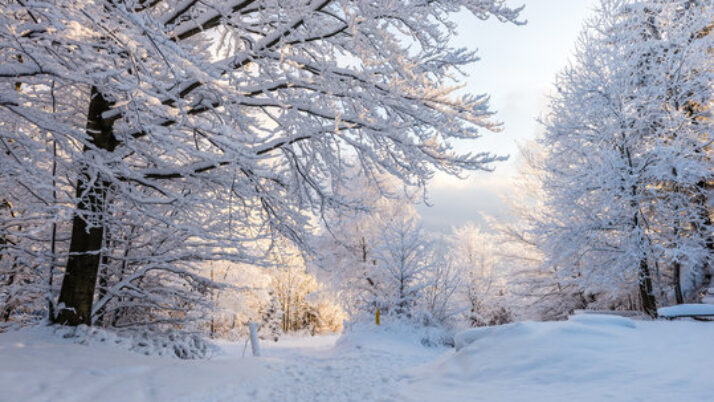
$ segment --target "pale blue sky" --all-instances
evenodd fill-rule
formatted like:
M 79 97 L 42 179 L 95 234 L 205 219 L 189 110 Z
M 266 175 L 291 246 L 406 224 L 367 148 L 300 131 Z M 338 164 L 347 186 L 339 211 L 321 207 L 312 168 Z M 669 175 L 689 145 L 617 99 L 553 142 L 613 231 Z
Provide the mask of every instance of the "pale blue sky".
M 510 161 L 497 164 L 495 173 L 478 173 L 463 181 L 439 176 L 432 181 L 429 190 L 429 197 L 432 207 L 419 207 L 426 229 L 447 232 L 454 226 L 461 225 L 468 221 L 480 222 L 480 212 L 508 219 L 508 211 L 500 197 L 507 196 L 515 173 L 518 156 L 517 144 L 535 137 L 540 129 L 536 119 L 545 112 L 549 93 L 556 74 L 566 66 L 583 23 L 600 0 L 510 0 L 510 5 L 526 4 L 523 16 L 529 23 L 523 27 L 503 24 L 493 20 L 481 22 L 468 15 L 458 15 L 459 33 L 455 45 L 478 49 L 481 60 L 470 68 L 466 82 L 470 92 L 491 94 L 491 108 L 498 112 L 497 119 L 504 123 L 504 131 L 496 134 L 487 133 L 477 143 L 463 144 L 463 150 L 487 151 L 510 155 Z

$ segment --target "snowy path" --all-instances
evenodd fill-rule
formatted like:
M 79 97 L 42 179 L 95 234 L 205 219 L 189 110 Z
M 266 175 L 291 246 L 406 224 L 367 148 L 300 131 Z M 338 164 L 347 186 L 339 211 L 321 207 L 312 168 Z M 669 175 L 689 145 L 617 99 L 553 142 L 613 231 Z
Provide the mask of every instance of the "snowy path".
M 47 329 L 33 329 L 0 335 L 0 401 L 241 401 L 358 401 L 391 400 L 399 381 L 405 378 L 404 371 L 437 358 L 444 349 L 420 347 L 417 339 L 405 343 L 399 336 L 353 336 L 338 341 L 338 336 L 306 338 L 288 338 L 278 343 L 264 343 L 262 358 L 243 357 L 244 344 L 222 344 L 223 354 L 211 360 L 191 361 L 144 356 L 103 345 L 75 345 L 50 335 Z
M 385 336 L 368 338 L 357 336 L 336 344 L 333 348 L 325 348 L 321 350 L 296 350 L 288 352 L 268 349 L 266 355 L 280 357 L 280 361 L 275 372 L 267 379 L 261 382 L 256 393 L 252 395 L 258 400 L 265 401 L 374 401 L 392 400 L 400 382 L 407 378 L 407 373 L 409 369 L 436 359 L 445 350 L 438 348 L 424 348 L 412 343 L 405 343 Z
M 262 362 L 270 374 L 253 383 L 229 387 L 212 395 L 212 400 L 291 401 L 382 401 L 395 400 L 393 396 L 412 368 L 437 359 L 440 354 L 444 352 L 444 348 L 425 348 L 420 345 L 417 337 L 407 333 L 361 333 L 357 332 L 344 339 L 335 336 L 308 338 L 287 338 L 278 343 L 264 343 Z M 222 345 L 227 354 L 219 360 L 234 361 L 242 352 L 243 345 Z

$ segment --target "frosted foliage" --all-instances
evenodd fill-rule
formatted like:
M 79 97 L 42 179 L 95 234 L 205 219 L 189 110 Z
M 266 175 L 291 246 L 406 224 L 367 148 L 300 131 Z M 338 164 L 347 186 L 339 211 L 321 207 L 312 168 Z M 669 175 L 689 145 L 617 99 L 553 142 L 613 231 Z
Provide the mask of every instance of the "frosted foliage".
M 465 306 L 465 320 L 469 326 L 477 326 L 498 325 L 513 321 L 514 315 L 511 310 L 512 299 L 510 294 L 513 290 L 509 288 L 509 282 L 513 261 L 505 257 L 507 243 L 500 235 L 484 232 L 474 225 L 470 223 L 454 230 L 451 240 L 450 258 L 460 274 L 463 282 L 459 295 Z
M 426 285 L 426 275 L 433 267 L 434 262 L 429 259 L 430 247 L 419 224 L 412 218 L 397 218 L 381 227 L 379 241 L 375 251 L 375 263 L 370 275 L 373 286 L 373 303 L 386 314 L 400 315 L 409 317 L 413 315 L 422 295 Z
M 560 74 L 556 82 L 558 92 L 551 102 L 551 110 L 544 120 L 546 131 L 540 142 L 547 153 L 541 162 L 545 211 L 533 231 L 545 255 L 544 269 L 555 271 L 560 285 L 575 286 L 585 305 L 597 308 L 640 308 L 656 316 L 656 305 L 694 300 L 711 276 L 712 237 L 710 197 L 712 181 L 711 117 L 713 70 L 711 23 L 714 16 L 713 3 L 705 1 L 654 1 L 605 1 L 580 37 L 574 63 Z
M 265 243 L 276 237 L 286 238 L 304 249 L 314 216 L 359 207 L 359 202 L 343 196 L 341 189 L 359 174 L 374 183 L 376 175 L 389 175 L 409 185 L 423 186 L 436 170 L 456 174 L 464 170 L 490 169 L 490 163 L 501 159 L 489 153 L 458 154 L 451 149 L 453 139 L 478 139 L 482 130 L 498 131 L 485 95 L 456 95 L 461 68 L 477 60 L 474 52 L 449 45 L 455 26 L 449 16 L 465 9 L 476 19 L 518 23 L 519 9 L 510 8 L 501 0 L 414 1 L 290 0 L 28 1 L 0 0 L 0 246 L 0 279 L 13 288 L 3 288 L 0 314 L 8 311 L 19 320 L 46 315 L 62 284 L 59 322 L 134 326 L 152 322 L 175 323 L 204 316 L 211 290 L 219 285 L 201 274 L 200 261 L 217 260 L 260 265 L 265 262 Z M 74 283 L 61 276 L 63 269 L 82 271 Z M 13 307 L 36 305 L 27 311 Z
M 331 216 L 327 219 L 323 233 L 316 240 L 316 248 L 321 251 L 310 263 L 312 269 L 333 293 L 353 320 L 374 321 L 377 308 L 386 323 L 396 318 L 420 324 L 453 324 L 461 310 L 455 296 L 461 283 L 461 276 L 449 256 L 449 245 L 436 239 L 421 227 L 421 218 L 413 206 L 411 195 L 400 193 L 397 182 L 381 176 L 377 182 L 383 193 L 392 194 L 392 198 L 381 198 L 379 188 L 367 185 L 365 178 L 358 179 L 354 188 L 364 207 L 362 211 L 349 215 Z

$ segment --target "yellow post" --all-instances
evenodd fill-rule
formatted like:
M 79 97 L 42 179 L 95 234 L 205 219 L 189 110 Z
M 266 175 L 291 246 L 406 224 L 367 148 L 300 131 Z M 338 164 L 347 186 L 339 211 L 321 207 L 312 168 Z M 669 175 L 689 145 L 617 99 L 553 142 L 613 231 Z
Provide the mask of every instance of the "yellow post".
M 15 84 L 15 88 L 17 92 L 20 92 L 21 88 L 21 82 L 16 82 Z M 19 63 L 23 63 L 23 60 L 22 55 L 17 55 L 17 59 Z
M 377 326 L 381 325 L 380 324 L 380 310 L 381 309 L 377 308 L 375 316 L 375 321 Z

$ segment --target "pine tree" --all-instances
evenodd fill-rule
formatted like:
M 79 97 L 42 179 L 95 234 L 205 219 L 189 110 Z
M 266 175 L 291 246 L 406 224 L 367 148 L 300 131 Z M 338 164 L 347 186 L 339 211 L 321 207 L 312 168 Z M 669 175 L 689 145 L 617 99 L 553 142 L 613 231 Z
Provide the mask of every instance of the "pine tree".
M 261 339 L 271 339 L 276 342 L 278 341 L 283 332 L 282 327 L 283 314 L 280 302 L 273 291 L 269 292 L 270 300 L 269 304 L 265 306 L 261 314 L 261 325 L 259 333 Z

